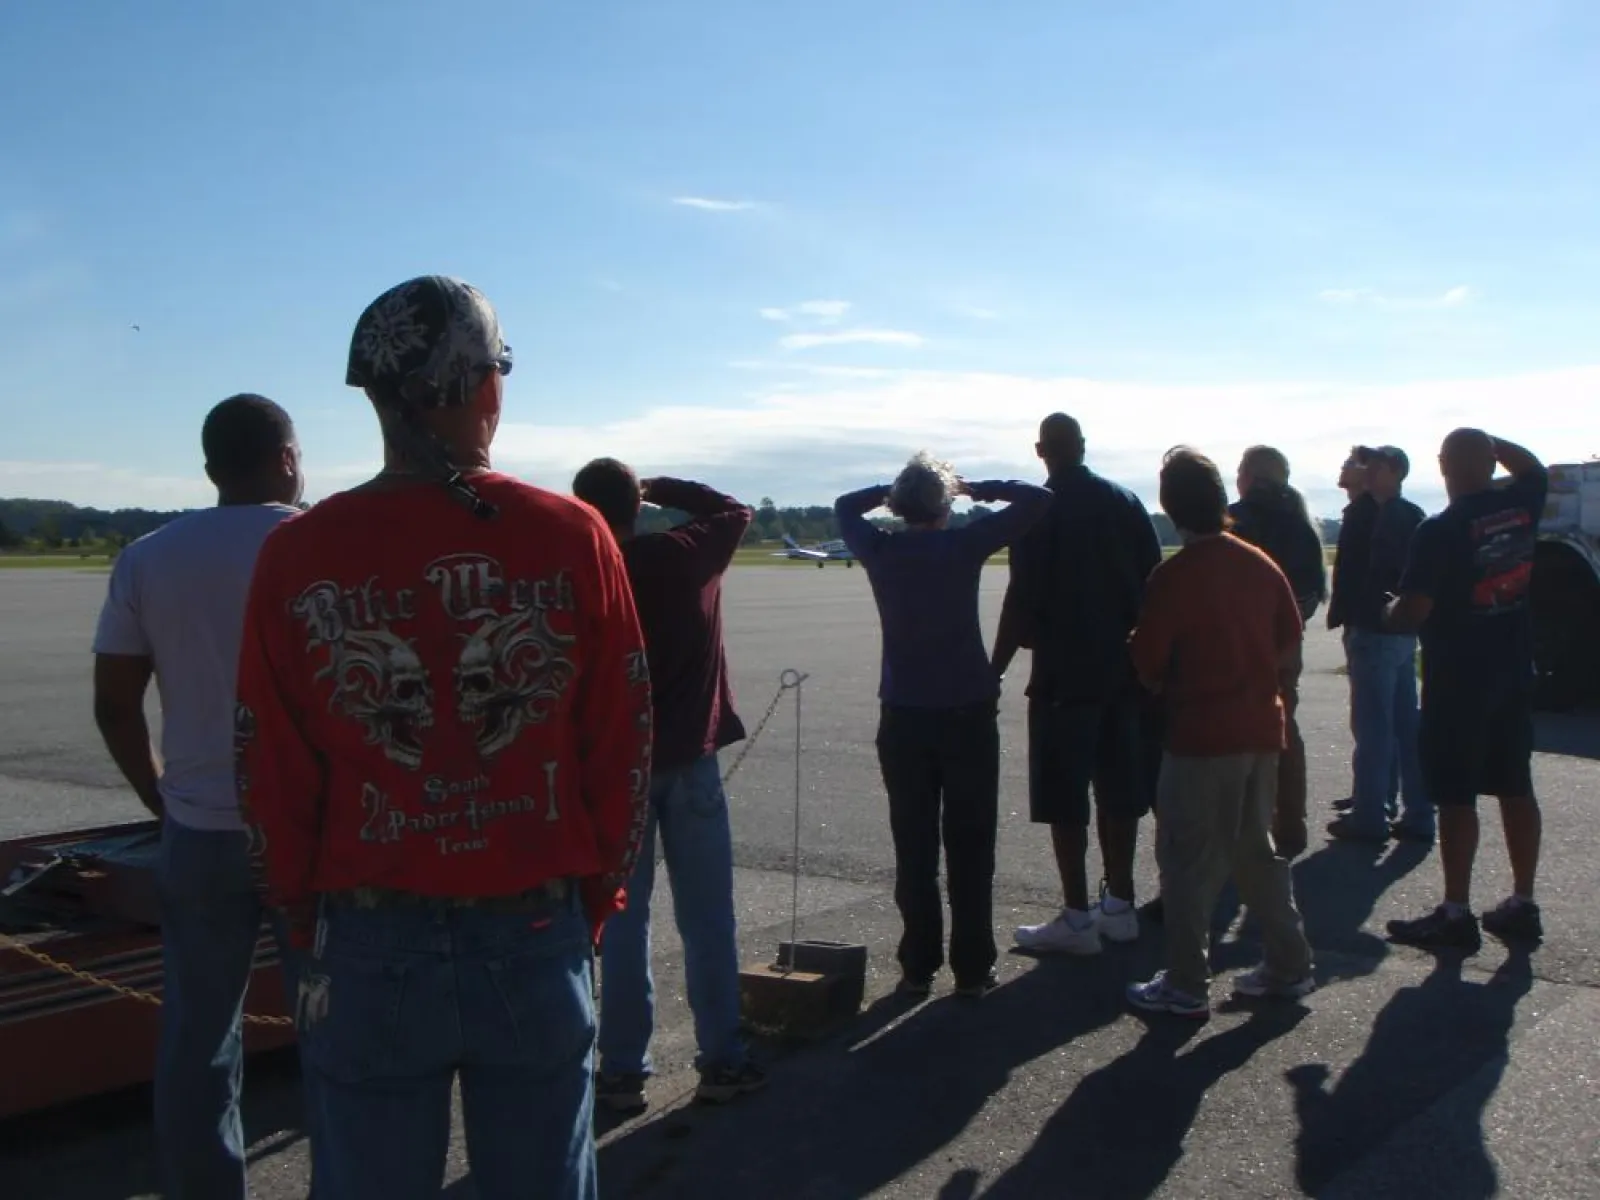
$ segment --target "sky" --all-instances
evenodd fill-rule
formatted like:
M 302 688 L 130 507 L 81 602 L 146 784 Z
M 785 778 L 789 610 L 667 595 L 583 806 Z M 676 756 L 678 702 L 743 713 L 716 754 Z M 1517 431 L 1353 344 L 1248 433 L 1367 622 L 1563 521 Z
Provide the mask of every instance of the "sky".
M 1600 6 L 1591 0 L 1151 0 L 1138 4 L 954 0 L 608 0 L 320 0 L 261 5 L 82 0 L 72 5 L 5 5 L 0 18 L 0 493 L 111 507 L 209 504 L 197 431 L 209 406 L 239 390 L 271 395 L 296 419 L 313 500 L 370 476 L 382 454 L 370 405 L 342 380 L 351 329 L 368 300 L 418 273 L 458 275 L 490 296 L 515 354 L 495 466 L 560 491 L 589 457 L 617 455 L 646 475 L 698 476 L 754 502 L 815 503 L 889 477 L 919 448 L 949 459 L 967 477 L 1040 477 L 1032 449 L 1040 417 L 1065 410 L 1083 422 L 1092 466 L 1153 500 L 1161 453 L 1186 442 L 1216 457 L 1230 483 L 1241 448 L 1262 441 L 1284 449 L 1315 512 L 1337 515 L 1337 468 L 1353 442 L 1400 444 L 1415 465 L 1407 490 L 1430 510 L 1443 503 L 1434 454 L 1449 428 L 1475 424 L 1559 463 L 1600 453 L 1590 416 L 1600 384 Z

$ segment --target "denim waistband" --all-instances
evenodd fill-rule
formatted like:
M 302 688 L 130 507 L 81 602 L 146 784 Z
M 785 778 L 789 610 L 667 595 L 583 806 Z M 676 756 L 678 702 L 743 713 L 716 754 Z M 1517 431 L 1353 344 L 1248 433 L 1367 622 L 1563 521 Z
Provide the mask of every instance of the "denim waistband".
M 480 895 L 460 896 L 431 895 L 380 887 L 362 887 L 325 893 L 325 898 L 332 905 L 362 909 L 397 908 L 436 910 L 471 909 L 486 912 L 517 913 L 543 911 L 566 900 L 574 889 L 567 878 L 556 878 L 517 893 L 487 896 Z

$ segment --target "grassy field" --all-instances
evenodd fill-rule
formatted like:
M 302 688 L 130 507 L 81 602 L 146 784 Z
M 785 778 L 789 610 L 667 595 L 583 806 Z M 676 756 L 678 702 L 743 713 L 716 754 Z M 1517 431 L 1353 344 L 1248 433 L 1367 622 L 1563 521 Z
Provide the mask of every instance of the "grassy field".
M 103 553 L 86 554 L 80 551 L 58 553 L 0 553 L 0 569 L 38 569 L 42 568 L 109 571 L 111 559 Z

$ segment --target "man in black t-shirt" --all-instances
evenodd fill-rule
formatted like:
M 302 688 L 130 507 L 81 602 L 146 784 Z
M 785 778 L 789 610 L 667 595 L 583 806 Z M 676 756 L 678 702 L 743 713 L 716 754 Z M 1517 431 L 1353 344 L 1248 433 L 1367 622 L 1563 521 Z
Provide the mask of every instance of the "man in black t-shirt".
M 1100 954 L 1104 940 L 1128 943 L 1140 935 L 1132 882 L 1140 819 L 1151 810 L 1160 761 L 1159 710 L 1139 684 L 1126 645 L 1143 603 L 1145 581 L 1163 557 L 1159 540 L 1146 507 L 1131 491 L 1095 473 L 1085 464 L 1086 444 L 1079 422 L 1065 413 L 1045 417 L 1034 449 L 1047 468 L 1053 501 L 1047 514 L 1011 547 L 1011 576 L 992 653 L 993 671 L 1002 677 L 1020 646 L 1031 650 L 1031 675 L 1027 685 L 1029 820 L 1049 826 L 1063 892 L 1063 909 L 1053 921 L 1016 928 L 1015 944 L 1037 953 Z M 1086 862 L 1090 816 L 1094 817 L 1104 873 L 1099 897 L 1090 903 Z
M 1497 796 L 1513 873 L 1513 896 L 1483 915 L 1483 927 L 1500 937 L 1536 940 L 1542 936 L 1541 916 L 1533 897 L 1541 834 L 1541 817 L 1531 780 L 1533 661 L 1528 595 L 1538 528 L 1549 488 L 1546 470 L 1527 450 L 1474 429 L 1458 429 L 1446 437 L 1438 460 L 1450 499 L 1448 508 L 1417 526 L 1397 598 L 1387 611 L 1386 627 L 1395 633 L 1420 630 L 1423 655 L 1423 692 L 1419 751 L 1428 793 L 1438 806 L 1440 850 L 1445 879 L 1445 903 L 1419 920 L 1389 922 L 1390 937 L 1411 944 L 1475 949 L 1481 944 L 1477 921 L 1470 908 L 1470 883 L 1478 836 L 1477 795 Z M 1496 462 L 1510 473 L 1510 480 L 1494 480 Z

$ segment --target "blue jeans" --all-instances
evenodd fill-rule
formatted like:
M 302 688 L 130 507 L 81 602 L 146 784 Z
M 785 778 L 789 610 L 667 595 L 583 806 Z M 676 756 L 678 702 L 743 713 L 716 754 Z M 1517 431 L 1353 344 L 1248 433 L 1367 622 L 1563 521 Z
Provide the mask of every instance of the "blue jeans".
M 197 831 L 169 818 L 163 821 L 156 878 L 161 909 L 164 994 L 152 1101 L 164 1195 L 175 1200 L 241 1200 L 246 1194 L 245 1144 L 239 1108 L 244 1066 L 242 1010 L 266 910 L 254 885 L 245 832 Z M 273 919 L 291 1010 L 297 987 L 293 956 L 284 940 L 282 922 Z
M 1410 830 L 1432 837 L 1435 827 L 1435 812 L 1423 784 L 1418 755 L 1419 711 L 1416 676 L 1416 638 L 1354 629 L 1349 635 L 1348 653 L 1355 746 L 1353 767 L 1355 787 L 1351 819 L 1356 827 L 1376 835 L 1387 831 L 1386 811 L 1396 770 L 1400 781 L 1401 823 Z
M 313 1158 L 319 1192 L 332 1200 L 409 1200 L 440 1196 L 451 1134 L 452 1085 L 459 1071 L 466 1147 L 476 1194 L 486 1200 L 536 1195 L 554 1200 L 595 1200 L 596 1192 L 592 1068 L 594 1033 L 590 932 L 574 889 L 566 897 L 523 912 L 402 902 L 365 908 L 325 899 L 319 924 L 320 954 L 306 957 L 303 969 L 311 1001 L 300 1014 L 301 1052 L 320 1104 Z
M 633 875 L 627 885 L 627 908 L 607 920 L 602 939 L 601 1021 L 599 1042 L 602 1071 L 608 1074 L 650 1074 L 652 1067 L 648 1049 L 654 1025 L 655 998 L 651 959 L 650 904 L 655 877 L 655 843 L 659 831 L 673 898 L 676 923 L 683 944 L 688 1001 L 693 1015 L 698 1051 L 695 1066 L 702 1072 L 743 1067 L 748 1051 L 740 1036 L 740 1002 L 733 890 L 732 843 L 728 809 L 716 754 L 679 767 L 656 771 L 652 777 L 649 819 Z

